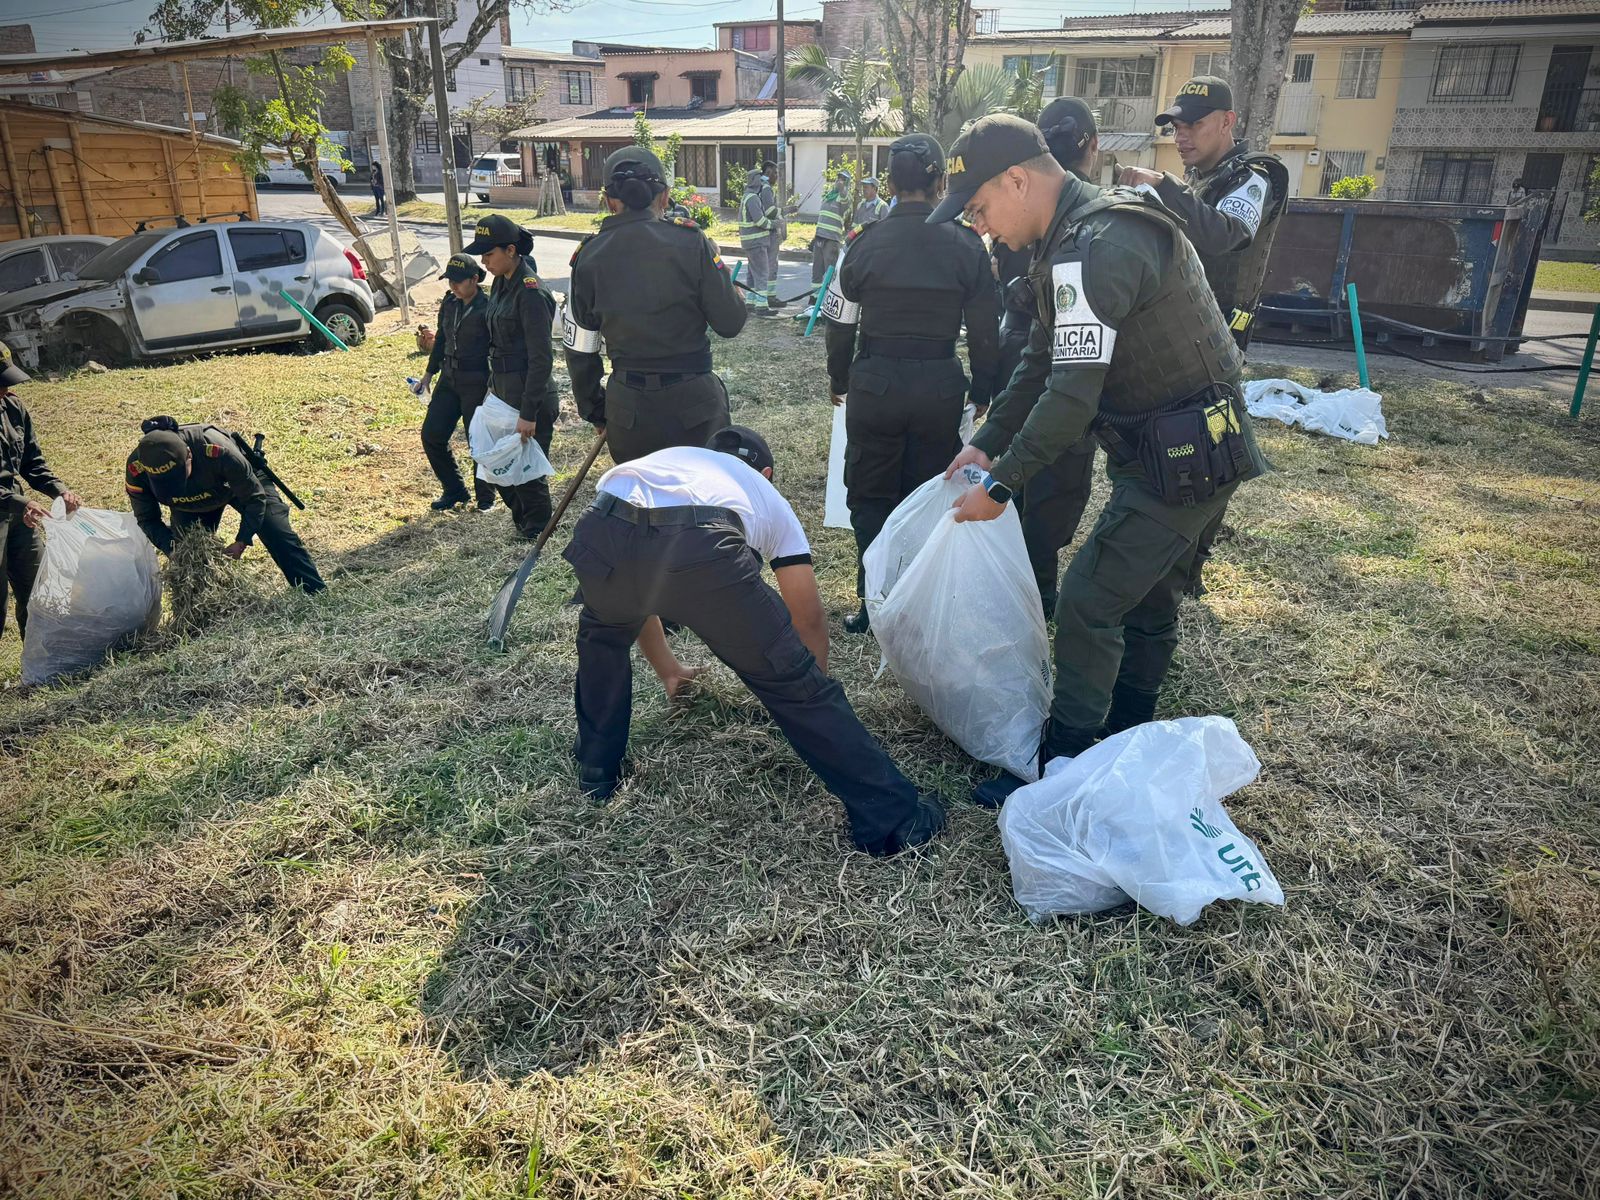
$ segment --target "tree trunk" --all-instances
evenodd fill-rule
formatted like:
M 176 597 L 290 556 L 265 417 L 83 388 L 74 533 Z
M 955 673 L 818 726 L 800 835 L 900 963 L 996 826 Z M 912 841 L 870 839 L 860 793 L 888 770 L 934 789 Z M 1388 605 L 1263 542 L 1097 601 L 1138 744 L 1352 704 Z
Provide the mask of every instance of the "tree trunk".
M 1290 42 L 1305 0 L 1233 0 L 1230 48 L 1234 105 L 1239 117 L 1237 133 L 1255 150 L 1266 150 L 1275 131 L 1276 111 L 1285 76 Z

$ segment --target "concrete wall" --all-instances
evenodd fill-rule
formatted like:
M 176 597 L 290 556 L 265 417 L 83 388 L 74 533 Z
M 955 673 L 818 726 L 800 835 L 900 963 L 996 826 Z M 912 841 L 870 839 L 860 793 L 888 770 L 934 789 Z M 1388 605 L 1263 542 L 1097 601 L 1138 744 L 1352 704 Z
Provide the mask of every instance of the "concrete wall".
M 717 101 L 706 108 L 728 108 L 736 103 L 738 87 L 736 57 L 731 50 L 707 50 L 703 51 L 662 51 L 633 54 L 607 54 L 603 60 L 606 74 L 606 90 L 613 106 L 629 104 L 629 84 L 623 73 L 647 71 L 658 73 L 654 83 L 654 99 L 650 107 L 685 107 L 691 99 L 691 81 L 681 73 L 692 70 L 719 71 Z
M 532 71 L 534 88 L 541 92 L 533 111 L 538 119 L 548 121 L 565 120 L 584 113 L 606 108 L 610 103 L 604 63 L 599 60 L 587 63 L 575 63 L 564 61 L 541 62 L 505 56 L 503 60 L 505 69 L 521 68 Z M 589 75 L 591 100 L 588 104 L 567 102 L 567 88 L 564 73 L 570 71 Z

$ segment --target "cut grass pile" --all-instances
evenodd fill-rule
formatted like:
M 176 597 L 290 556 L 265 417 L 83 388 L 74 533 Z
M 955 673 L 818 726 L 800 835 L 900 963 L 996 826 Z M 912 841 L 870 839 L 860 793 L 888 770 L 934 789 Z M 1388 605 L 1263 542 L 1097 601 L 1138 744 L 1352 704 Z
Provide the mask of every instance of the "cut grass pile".
M 1276 473 L 1241 492 L 1202 601 L 1184 606 L 1182 644 L 1162 712 L 1230 714 L 1263 760 L 1262 778 L 1228 804 L 1287 888 L 1286 908 L 1222 907 L 1186 930 L 1130 910 L 1030 927 L 1013 904 L 993 816 L 955 801 L 950 832 L 923 856 L 881 863 L 848 851 L 840 813 L 727 670 L 715 667 L 688 712 L 674 714 L 639 665 L 632 751 L 639 773 L 608 808 L 583 803 L 572 774 L 573 579 L 555 552 L 534 573 L 505 656 L 484 649 L 481 614 L 520 555 L 504 511 L 431 516 L 405 332 L 344 355 L 238 356 L 36 384 L 26 394 L 54 468 L 92 503 L 121 506 L 119 470 L 142 417 L 158 411 L 266 432 L 275 467 L 311 506 L 294 516 L 332 587 L 316 599 L 289 594 L 259 548 L 242 565 L 254 597 L 70 687 L 0 694 L 0 791 L 8 837 L 0 863 L 0 1034 L 6 1067 L 0 1193 L 44 1197 L 1198 1197 L 1575 1197 L 1595 1194 L 1600 1075 L 1600 787 L 1599 435 L 1537 393 L 1379 379 L 1394 440 L 1373 449 L 1261 425 Z M 812 530 L 826 601 L 849 612 L 854 560 L 849 535 L 820 529 L 827 425 L 821 342 L 774 321 L 716 348 L 738 418 L 769 433 L 782 486 Z M 918 783 L 958 799 L 979 775 L 834 623 L 834 667 L 863 718 Z M 569 415 L 555 436 L 557 468 L 572 471 L 589 439 Z M 0 679 L 16 675 L 15 639 L 0 642 Z
M 559 216 L 539 216 L 537 209 L 475 204 L 462 210 L 463 223 L 476 220 L 479 215 L 496 212 L 532 229 L 560 229 L 591 233 L 597 229 L 594 212 L 575 211 Z M 444 222 L 448 213 L 444 205 L 416 199 L 397 206 L 397 215 L 404 219 Z M 786 249 L 805 250 L 815 233 L 816 224 L 791 221 L 783 244 Z M 718 243 L 739 244 L 739 231 L 737 220 L 723 215 L 719 214 L 708 233 Z

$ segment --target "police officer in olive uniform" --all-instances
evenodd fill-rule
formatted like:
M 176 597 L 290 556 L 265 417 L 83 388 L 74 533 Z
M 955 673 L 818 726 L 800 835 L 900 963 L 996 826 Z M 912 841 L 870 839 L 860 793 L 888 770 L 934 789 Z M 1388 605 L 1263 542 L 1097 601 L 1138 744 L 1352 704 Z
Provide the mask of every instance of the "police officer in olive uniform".
M 1232 134 L 1237 121 L 1229 85 L 1217 76 L 1197 76 L 1184 85 L 1171 107 L 1155 116 L 1156 125 L 1172 126 L 1177 147 L 1188 170 L 1188 185 L 1169 174 L 1137 167 L 1122 170 L 1119 183 L 1153 185 L 1164 204 L 1185 221 L 1187 235 L 1197 251 L 1219 305 L 1241 350 L 1247 349 L 1272 246 L 1289 197 L 1288 169 L 1276 155 L 1252 151 Z
M 740 333 L 748 313 L 713 242 L 691 220 L 659 220 L 667 193 L 661 164 L 653 152 L 629 145 L 607 158 L 606 196 L 611 213 L 574 254 L 564 332 L 565 356 L 580 416 L 605 428 L 613 461 L 621 463 L 669 446 L 704 446 L 729 420 L 727 389 L 713 372 L 707 326 L 726 339 Z M 613 368 L 602 387 L 601 337 Z
M 449 282 L 449 291 L 440 306 L 435 341 L 423 378 L 414 389 L 418 395 L 426 395 L 437 375 L 421 430 L 421 440 L 429 463 L 443 488 L 441 496 L 430 505 L 435 510 L 448 510 L 470 499 L 449 444 L 458 424 L 470 428 L 471 418 L 484 399 L 488 386 L 489 330 L 487 320 L 489 297 L 479 286 L 485 272 L 465 253 L 452 256 L 440 278 Z M 485 511 L 494 506 L 495 488 L 488 481 L 474 478 L 474 490 L 478 509 Z
M 959 448 L 959 429 L 970 384 L 956 353 L 956 341 L 965 320 L 972 373 L 971 394 L 974 405 L 986 408 L 999 380 L 998 314 L 990 260 L 980 238 L 964 227 L 927 223 L 945 178 L 945 157 L 936 140 L 924 134 L 909 134 L 892 143 L 890 177 L 900 201 L 886 219 L 852 233 L 824 302 L 828 373 L 834 404 L 847 400 L 845 485 L 858 551 L 863 556 L 894 508 L 914 489 L 939 472 Z M 869 622 L 864 604 L 844 623 L 850 632 L 865 633 Z M 858 569 L 857 592 L 864 597 L 864 570 Z
M 855 212 L 854 221 L 857 228 L 863 228 L 885 218 L 891 209 L 888 203 L 879 196 L 879 180 L 875 177 L 868 177 L 862 181 L 863 197 Z
M 224 509 L 231 507 L 242 515 L 236 538 L 223 552 L 238 560 L 258 536 L 290 585 L 315 594 L 326 586 L 302 540 L 290 524 L 288 508 L 271 482 L 259 475 L 229 434 L 206 424 L 178 424 L 172 417 L 156 417 L 144 423 L 147 431 L 126 461 L 126 489 L 134 516 L 151 543 L 162 553 L 171 553 L 175 532 L 198 524 L 213 533 L 218 529 Z M 171 526 L 163 518 L 162 505 L 171 509 Z
M 497 213 L 479 220 L 474 240 L 463 249 L 480 257 L 483 265 L 494 278 L 488 303 L 490 390 L 519 411 L 518 433 L 525 439 L 533 437 L 548 456 L 560 399 L 553 380 L 552 333 L 556 303 L 536 275 L 531 257 L 532 234 Z M 498 490 L 511 509 L 519 537 L 536 539 L 552 512 L 547 478 L 542 477 Z
M 1037 242 L 1033 271 L 1038 317 L 1022 366 L 994 405 L 989 419 L 949 467 L 979 463 L 989 474 L 961 499 L 957 520 L 993 520 L 1029 479 L 1093 430 L 1107 451 L 1112 493 L 1094 530 L 1066 570 L 1056 611 L 1055 690 L 1040 759 L 1079 754 L 1101 736 L 1150 720 L 1177 641 L 1177 610 L 1202 531 L 1225 507 L 1239 483 L 1264 469 L 1237 389 L 1242 360 L 1178 220 L 1148 193 L 1124 189 L 1103 191 L 1061 170 L 1037 127 L 1006 114 L 977 121 L 953 148 L 950 194 L 930 219 L 947 221 L 963 211 L 978 229 L 1015 246 Z M 997 805 L 1018 781 L 1007 776 L 979 788 L 978 800 Z

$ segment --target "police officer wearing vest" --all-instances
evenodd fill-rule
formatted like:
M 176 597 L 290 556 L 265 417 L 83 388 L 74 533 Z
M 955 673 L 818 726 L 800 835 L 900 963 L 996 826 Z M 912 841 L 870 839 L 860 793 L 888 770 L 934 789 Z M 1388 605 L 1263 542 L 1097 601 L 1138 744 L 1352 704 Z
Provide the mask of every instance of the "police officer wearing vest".
M 888 203 L 879 196 L 879 180 L 875 177 L 868 177 L 862 181 L 863 199 L 857 207 L 854 217 L 854 223 L 857 228 L 863 228 L 883 219 L 890 211 Z
M 1177 641 L 1177 611 L 1203 529 L 1224 509 L 1238 485 L 1264 469 L 1237 388 L 1242 360 L 1178 220 L 1150 194 L 1121 188 L 1106 192 L 1063 171 L 1038 128 L 1008 114 L 977 121 L 952 149 L 950 193 L 929 220 L 949 220 L 964 211 L 976 228 L 1012 245 L 1037 244 L 1033 272 L 1038 318 L 1022 366 L 995 403 L 988 420 L 950 465 L 950 472 L 974 462 L 989 472 L 957 505 L 956 520 L 993 520 L 1032 477 L 1093 431 L 1107 451 L 1112 493 L 1090 537 L 1073 558 L 1063 578 L 1056 616 L 1054 696 L 1041 747 L 1041 761 L 1080 754 L 1102 736 L 1151 720 Z M 1007 776 L 980 787 L 974 799 L 997 806 L 1019 781 Z
M 824 193 L 812 245 L 812 284 L 821 284 L 828 268 L 837 263 L 843 241 L 848 231 L 846 213 L 852 182 L 852 174 L 847 170 L 841 169 Z
M 1246 143 L 1233 137 L 1237 120 L 1228 83 L 1217 76 L 1196 76 L 1183 86 L 1171 107 L 1155 116 L 1157 125 L 1171 126 L 1178 152 L 1187 169 L 1188 185 L 1169 174 L 1135 167 L 1122 170 L 1119 183 L 1154 186 L 1163 203 L 1185 221 L 1187 235 L 1199 255 L 1214 294 L 1241 350 L 1248 349 L 1252 324 L 1277 227 L 1289 197 L 1288 171 L 1275 155 L 1251 151 Z
M 619 463 L 675 445 L 706 446 L 712 434 L 728 424 L 728 392 L 713 371 L 707 326 L 726 339 L 739 334 L 749 315 L 713 242 L 690 220 L 659 220 L 668 194 L 662 166 L 654 153 L 631 145 L 613 153 L 606 162 L 606 201 L 610 211 L 597 233 L 582 243 L 572 259 L 570 291 L 564 322 L 565 356 L 579 413 L 586 420 L 605 427 L 611 457 Z M 613 368 L 602 387 L 601 337 Z
M 741 243 L 749 268 L 749 293 L 757 315 L 776 316 L 775 279 L 777 265 L 772 250 L 772 234 L 777 221 L 775 201 L 765 178 L 759 171 L 752 170 L 746 177 L 746 190 L 739 209 L 739 227 Z
M 886 219 L 852 233 L 824 302 L 828 373 L 833 404 L 847 402 L 846 492 L 859 554 L 864 554 L 896 506 L 917 487 L 941 471 L 960 447 L 959 429 L 970 385 L 956 352 L 956 341 L 965 320 L 972 373 L 971 398 L 976 407 L 986 408 L 999 382 L 998 312 L 989 257 L 980 238 L 962 226 L 927 222 L 944 184 L 946 158 L 936 140 L 926 134 L 908 134 L 890 145 L 890 180 L 900 201 Z M 865 603 L 844 624 L 852 634 L 868 631 Z M 864 570 L 858 569 L 857 594 L 864 597 Z
M 420 435 L 426 458 L 444 490 L 430 507 L 439 512 L 467 502 L 469 497 L 450 445 L 458 424 L 468 427 L 488 388 L 490 335 L 487 320 L 489 295 L 480 288 L 485 272 L 465 253 L 451 256 L 441 277 L 450 287 L 440 306 L 435 341 L 425 372 L 415 389 L 417 395 L 430 395 Z M 474 478 L 474 495 L 480 512 L 493 507 L 496 489 L 488 481 Z
M 290 585 L 313 594 L 326 587 L 305 545 L 290 524 L 288 508 L 270 481 L 260 477 L 229 434 L 207 424 L 178 424 L 173 418 L 162 416 L 145 421 L 146 432 L 126 461 L 126 489 L 134 516 L 148 539 L 159 551 L 170 554 L 176 532 L 198 524 L 210 532 L 217 531 L 225 508 L 232 508 L 242 516 L 235 539 L 223 552 L 238 560 L 258 536 Z M 171 510 L 171 525 L 163 518 L 162 505 Z
M 750 688 L 797 753 L 845 807 L 856 847 L 882 857 L 928 842 L 946 823 L 943 808 L 934 797 L 922 797 L 856 717 L 840 685 L 826 674 L 829 635 L 806 536 L 791 507 L 771 482 L 774 461 L 765 440 L 747 427 L 728 427 L 715 434 L 711 447 L 672 447 L 614 467 L 597 483 L 595 502 L 579 520 L 563 555 L 574 568 L 583 598 L 577 637 L 578 664 L 575 695 L 578 734 L 574 750 L 583 791 L 597 802 L 610 799 L 625 778 L 632 691 L 631 647 L 635 641 L 664 679 L 682 676 L 665 642 L 659 617 L 686 625 Z M 762 579 L 763 564 L 771 565 L 776 590 Z
M 553 361 L 552 336 L 555 308 L 554 298 L 537 277 L 531 257 L 533 235 L 497 213 L 479 220 L 474 239 L 463 251 L 479 256 L 484 267 L 494 278 L 488 305 L 490 389 L 502 400 L 519 410 L 518 434 L 525 440 L 532 437 L 548 456 L 560 399 L 552 378 Z M 510 508 L 519 537 L 536 539 L 552 514 L 547 478 L 543 477 L 498 490 Z

